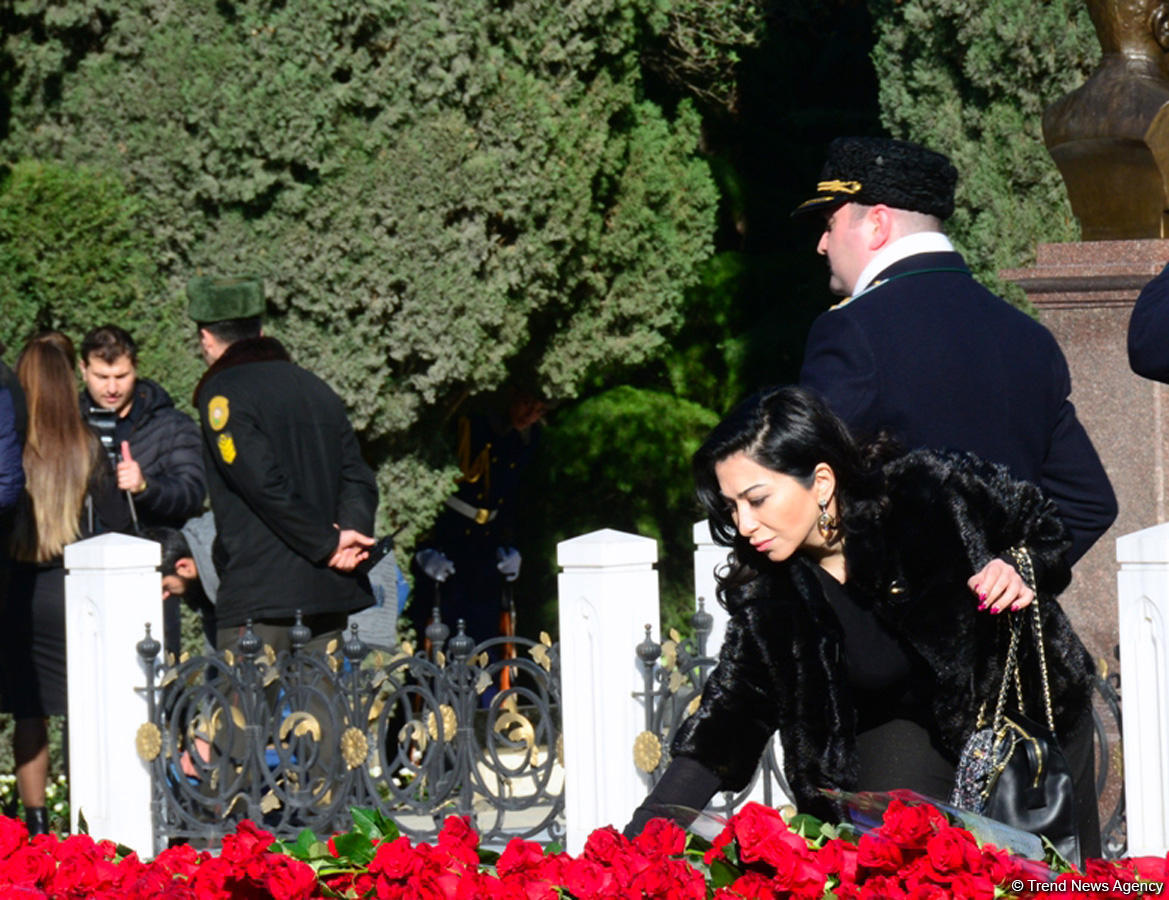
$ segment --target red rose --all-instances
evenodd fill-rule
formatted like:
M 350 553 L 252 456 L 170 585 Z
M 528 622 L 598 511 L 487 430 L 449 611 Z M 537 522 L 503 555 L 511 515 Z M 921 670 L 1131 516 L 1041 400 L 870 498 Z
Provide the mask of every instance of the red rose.
M 907 804 L 895 799 L 889 805 L 884 813 L 882 826 L 878 830 L 878 834 L 907 849 L 917 849 L 923 847 L 928 837 L 945 825 L 946 821 L 937 809 L 927 804 Z
M 381 843 L 368 867 L 369 874 L 376 876 L 383 876 L 390 879 L 402 879 L 421 870 L 423 857 L 413 849 L 409 838 L 404 835 L 394 840 Z
M 775 886 L 796 896 L 822 896 L 826 875 L 815 863 L 815 857 L 805 848 L 798 851 L 785 844 L 773 841 L 764 846 L 763 860 L 773 866 L 775 871 L 772 881 Z
M 724 848 L 734 840 L 734 827 L 729 821 L 714 839 L 711 849 L 704 854 L 704 863 L 709 866 L 715 859 L 722 859 L 726 856 Z
M 789 830 L 786 824 L 776 810 L 752 802 L 747 804 L 731 820 L 742 860 L 749 862 L 761 859 L 771 861 L 770 857 L 779 858 L 779 847 L 784 846 L 799 853 L 808 854 L 807 843 L 803 838 Z
M 839 838 L 829 840 L 817 853 L 816 857 L 819 867 L 825 872 L 839 875 L 843 881 L 854 881 L 856 877 L 858 852 L 856 846 Z
M 618 832 L 611 825 L 594 830 L 587 839 L 582 857 L 601 862 L 611 862 L 629 854 L 633 847 L 632 843 Z
M 24 823 L 16 819 L 5 817 L 0 817 L 0 859 L 7 857 L 26 841 L 28 836 L 27 828 Z
M 44 848 L 45 841 L 26 844 L 12 853 L 3 865 L 3 877 L 15 885 L 41 885 L 47 882 L 56 869 L 51 847 L 46 851 Z M 52 839 L 51 844 L 55 846 L 56 840 Z
M 686 842 L 686 834 L 674 821 L 663 818 L 656 818 L 649 821 L 640 835 L 634 839 L 634 845 L 651 857 L 656 856 L 674 856 L 680 854 L 684 851 Z
M 856 896 L 861 900 L 904 900 L 908 895 L 899 879 L 894 876 L 879 875 L 868 878 L 861 886 Z
M 1164 882 L 1169 881 L 1169 853 L 1164 857 L 1155 857 L 1149 856 L 1128 858 L 1128 862 L 1132 865 L 1134 872 L 1143 880 L 1148 880 L 1158 882 Z
M 950 900 L 951 896 L 950 891 L 937 884 L 929 883 L 921 883 L 910 889 L 907 893 L 908 900 Z
M 637 898 L 646 897 L 667 900 L 706 900 L 706 884 L 704 876 L 684 861 L 661 858 L 643 869 L 624 887 L 628 896 Z
M 931 864 L 937 872 L 944 873 L 959 871 L 979 871 L 981 867 L 982 857 L 978 847 L 971 834 L 963 829 L 947 826 L 928 839 L 926 846 L 927 854 Z
M 267 870 L 262 883 L 274 900 L 307 900 L 313 896 L 318 885 L 318 881 L 315 871 L 307 864 L 279 854 L 270 854 L 267 858 Z
M 858 862 L 860 866 L 881 871 L 893 872 L 898 870 L 903 863 L 903 856 L 900 847 L 890 840 L 879 836 L 875 833 L 863 834 L 858 843 Z
M 768 878 L 757 872 L 747 872 L 734 881 L 729 887 L 732 891 L 742 897 L 752 900 L 776 900 L 778 894 Z
M 247 819 L 240 821 L 234 834 L 224 835 L 220 857 L 234 863 L 245 865 L 254 860 L 271 846 L 274 839 L 272 834 L 257 827 L 253 822 Z
M 510 840 L 496 864 L 496 869 L 500 876 L 506 876 L 516 873 L 536 868 L 543 862 L 544 856 L 543 848 L 537 843 L 526 841 L 518 837 Z
M 437 845 L 441 848 L 459 847 L 474 851 L 478 848 L 479 837 L 472 827 L 468 816 L 448 816 L 444 822 L 437 839 Z
M 583 898 L 601 895 L 613 888 L 615 881 L 612 872 L 593 860 L 582 857 L 575 859 L 569 859 L 564 868 L 563 885 L 574 897 Z
M 1011 857 L 1006 852 L 992 846 L 988 845 L 981 848 L 981 863 L 980 868 L 994 884 L 1001 885 L 1007 881 L 1012 872 L 1012 866 Z
M 984 873 L 966 872 L 957 872 L 950 878 L 950 895 L 957 900 L 991 900 L 995 895 L 995 885 Z

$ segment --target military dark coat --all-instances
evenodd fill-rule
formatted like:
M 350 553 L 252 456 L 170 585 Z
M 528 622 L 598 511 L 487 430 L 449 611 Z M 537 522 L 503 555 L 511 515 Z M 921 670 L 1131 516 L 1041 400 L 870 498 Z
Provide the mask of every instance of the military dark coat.
M 1116 499 L 1098 456 L 1069 399 L 1070 378 L 1065 358 L 1050 331 L 976 282 L 959 253 L 923 253 L 898 261 L 877 275 L 872 289 L 816 318 L 809 334 L 799 383 L 820 393 L 839 416 L 862 437 L 885 429 L 907 446 L 970 451 L 987 460 L 1005 464 L 1016 478 L 1037 483 L 1056 504 L 1071 536 L 1070 561 L 1075 562 L 1107 529 L 1117 515 Z
M 1169 266 L 1167 266 L 1143 288 L 1135 304 L 1130 318 L 1127 339 L 1128 358 L 1133 371 L 1146 378 L 1169 383 Z
M 1057 730 L 1066 735 L 1089 700 L 1092 661 L 1059 605 L 1048 597 L 1069 583 L 1066 532 L 1052 503 L 1033 485 L 1012 480 L 1003 466 L 988 466 L 970 455 L 940 455 L 919 449 L 886 465 L 887 501 L 866 505 L 864 512 L 850 519 L 844 549 L 849 581 L 883 624 L 918 652 L 932 676 L 922 686 L 939 743 L 955 761 L 975 723 L 981 701 L 998 695 L 1009 615 L 981 613 L 966 579 L 1012 546 L 1024 546 L 1031 552 L 1038 581 Z M 681 725 L 673 746 L 674 756 L 692 758 L 717 775 L 724 790 L 739 790 L 747 784 L 771 735 L 778 729 L 783 744 L 785 773 L 802 811 L 835 818 L 839 815 L 816 788 L 856 788 L 855 710 L 842 657 L 842 632 L 809 561 L 799 554 L 783 564 L 767 565 L 767 575 L 727 598 L 731 616 L 717 666 L 706 684 L 698 711 Z M 1038 673 L 1029 654 L 1021 663 L 1026 674 Z M 1027 702 L 1037 712 L 1038 693 Z
M 372 601 L 360 578 L 330 569 L 326 563 L 338 545 L 337 526 L 372 534 L 378 493 L 373 474 L 363 460 L 342 400 L 319 378 L 289 361 L 279 343 L 266 337 L 234 342 L 203 378 L 196 395 L 202 424 L 209 493 L 218 531 L 213 554 L 220 582 L 215 609 L 219 627 L 241 626 L 249 617 L 260 620 L 290 617 L 298 610 L 306 614 L 347 613 L 369 606 Z

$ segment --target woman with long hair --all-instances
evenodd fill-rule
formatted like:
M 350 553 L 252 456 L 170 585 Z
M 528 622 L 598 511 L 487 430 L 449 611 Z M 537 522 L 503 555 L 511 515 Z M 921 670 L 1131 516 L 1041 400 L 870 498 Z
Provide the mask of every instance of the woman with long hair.
M 26 397 L 28 419 L 23 458 L 25 490 L 15 514 L 7 552 L 13 563 L 6 600 L 0 616 L 0 672 L 3 676 L 3 707 L 15 717 L 13 744 L 18 789 L 31 833 L 42 833 L 49 829 L 45 801 L 48 767 L 47 716 L 67 713 L 63 549 L 68 544 L 104 530 L 128 529 L 131 519 L 125 502 L 118 494 L 110 466 L 97 439 L 81 417 L 74 374 L 74 350 L 68 338 L 59 332 L 46 332 L 28 342 L 17 361 L 17 374 Z
M 672 763 L 628 828 L 636 832 L 655 814 L 702 809 L 715 791 L 745 788 L 773 732 L 781 734 L 785 774 L 800 810 L 832 820 L 844 817 L 842 804 L 820 789 L 885 791 L 904 787 L 945 800 L 951 796 L 957 760 L 987 698 L 992 708 L 1002 679 L 1004 623 L 1036 598 L 1011 561 L 1015 552 L 1029 554 L 1039 594 L 1054 722 L 1074 778 L 1080 849 L 1087 855 L 1099 855 L 1090 708 L 1092 661 L 1053 596 L 1068 585 L 1067 536 L 1053 504 L 1036 488 L 971 455 L 900 450 L 884 440 L 862 448 L 818 397 L 802 388 L 784 387 L 761 392 L 735 409 L 712 432 L 692 459 L 697 491 L 716 541 L 731 548 L 726 567 L 716 574 L 719 600 L 731 613 L 724 643 L 696 713 L 683 722 L 674 740 Z M 1025 697 L 1038 709 L 1043 699 Z

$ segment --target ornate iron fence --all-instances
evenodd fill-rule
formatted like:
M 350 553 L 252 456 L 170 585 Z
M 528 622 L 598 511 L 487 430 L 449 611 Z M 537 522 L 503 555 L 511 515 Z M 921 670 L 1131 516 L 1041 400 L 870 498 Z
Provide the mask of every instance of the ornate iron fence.
M 636 647 L 636 653 L 644 669 L 644 691 L 635 695 L 644 702 L 645 730 L 635 739 L 634 762 L 655 783 L 668 766 L 670 745 L 683 720 L 697 709 L 704 684 L 718 660 L 707 654 L 706 644 L 713 620 L 700 597 L 697 611 L 690 619 L 694 637 L 684 640 L 674 631 L 661 645 L 653 641 L 646 625 L 646 639 Z M 1093 715 L 1097 744 L 1096 771 L 1096 793 L 1101 805 L 1101 828 L 1104 857 L 1114 859 L 1124 856 L 1126 848 L 1123 786 L 1121 780 L 1119 676 L 1102 666 L 1095 680 Z M 792 794 L 777 756 L 778 740 L 776 736 L 768 746 L 749 785 L 740 793 L 726 792 L 715 796 L 707 810 L 727 818 L 751 795 L 766 805 L 775 807 L 790 803 Z
M 291 651 L 276 653 L 247 628 L 236 655 L 227 652 L 160 662 L 160 644 L 147 632 L 137 649 L 149 675 L 146 687 L 148 721 L 138 730 L 138 752 L 152 767 L 155 850 L 175 840 L 216 841 L 242 818 L 252 819 L 280 837 L 292 837 L 305 827 L 320 835 L 349 829 L 351 807 L 378 808 L 414 839 L 433 838 L 447 815 L 469 815 L 486 844 L 499 843 L 514 835 L 559 840 L 563 834 L 563 785 L 558 648 L 549 639 L 497 638 L 476 644 L 460 624 L 454 637 L 441 621 L 426 629 L 433 650 L 415 653 L 407 645 L 395 653 L 366 646 L 354 625 L 351 635 L 322 653 L 304 649 L 310 634 L 299 622 L 289 630 Z
M 705 600 L 698 598 L 698 609 L 689 619 L 694 636 L 684 640 L 673 630 L 668 639 L 659 645 L 652 640 L 647 625 L 645 640 L 637 646 L 636 653 L 644 668 L 645 687 L 638 697 L 644 701 L 645 729 L 636 740 L 634 751 L 635 764 L 655 782 L 669 764 L 669 748 L 682 721 L 696 710 L 706 681 L 718 660 L 707 655 L 706 644 L 714 620 L 705 610 Z M 789 803 L 791 792 L 777 755 L 778 737 L 768 746 L 750 783 L 739 793 L 727 792 L 716 795 L 707 809 L 727 818 L 758 789 L 757 798 L 764 804 L 776 807 Z

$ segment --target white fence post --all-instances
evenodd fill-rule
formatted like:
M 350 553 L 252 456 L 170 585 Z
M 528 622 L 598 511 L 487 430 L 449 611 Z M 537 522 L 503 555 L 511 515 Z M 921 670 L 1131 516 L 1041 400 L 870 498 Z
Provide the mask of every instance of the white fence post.
M 135 648 L 144 635 L 144 624 L 149 622 L 153 636 L 161 642 L 163 634 L 159 543 L 119 534 L 106 534 L 67 546 L 64 551 L 68 690 L 69 763 L 71 828 L 76 833 L 79 815 L 84 815 L 93 838 L 116 840 L 136 849 L 143 858 L 154 856 L 150 771 L 135 749 L 138 728 L 147 721 L 147 705 L 142 691 L 146 677 Z
M 644 728 L 644 709 L 631 695 L 644 690 L 642 671 L 634 650 L 650 625 L 655 640 L 660 637 L 656 541 L 606 528 L 559 543 L 557 560 L 562 569 L 558 582 L 565 782 L 566 843 L 569 853 L 580 853 L 590 832 L 607 824 L 622 828 L 648 791 L 648 780 L 633 766 L 633 741 Z
M 695 589 L 695 609 L 698 610 L 698 599 L 703 599 L 703 609 L 712 616 L 712 628 L 706 644 L 706 655 L 717 659 L 724 639 L 729 617 L 728 611 L 717 601 L 715 570 L 724 567 L 731 549 L 715 543 L 711 537 L 708 520 L 702 520 L 694 524 L 692 533 L 695 546 L 694 559 Z M 785 804 L 791 801 L 781 787 L 764 775 L 756 780 L 743 802 L 752 801 L 767 805 Z M 778 765 L 783 765 L 783 748 L 778 733 L 771 738 L 770 746 Z
M 701 520 L 693 525 L 692 535 L 695 546 L 694 558 L 695 606 L 697 611 L 699 598 L 703 600 L 703 609 L 712 616 L 712 627 L 706 643 L 707 656 L 717 657 L 723 641 L 729 615 L 717 600 L 714 572 L 725 564 L 729 553 L 729 548 L 717 544 L 712 540 L 708 520 Z
M 1117 538 L 1120 657 L 1123 698 L 1123 747 L 1128 849 L 1129 855 L 1163 855 L 1169 847 L 1169 522 Z

